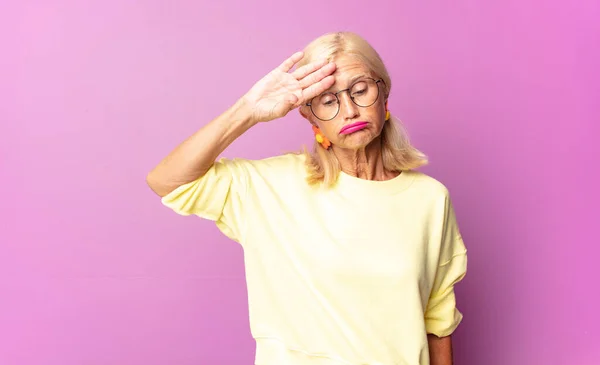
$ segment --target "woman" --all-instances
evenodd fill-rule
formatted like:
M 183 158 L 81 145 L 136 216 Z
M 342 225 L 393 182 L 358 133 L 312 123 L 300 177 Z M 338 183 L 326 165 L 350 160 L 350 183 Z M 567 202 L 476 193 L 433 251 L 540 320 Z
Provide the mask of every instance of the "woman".
M 414 169 L 427 163 L 424 155 L 412 147 L 388 111 L 387 102 L 391 87 L 391 80 L 379 55 L 367 42 L 356 34 L 346 32 L 327 34 L 311 42 L 304 51 L 296 53 L 259 81 L 228 110 L 179 145 L 148 176 L 148 185 L 161 197 L 164 204 L 182 215 L 195 215 L 215 221 L 220 230 L 244 247 L 251 331 L 257 343 L 256 365 L 362 365 L 446 365 L 452 363 L 451 336 L 463 316 L 457 309 L 453 287 L 466 273 L 466 250 L 462 240 L 447 189 L 438 181 Z M 295 108 L 311 123 L 316 139 L 313 153 L 286 154 L 261 160 L 215 159 L 233 141 L 254 125 L 283 117 Z

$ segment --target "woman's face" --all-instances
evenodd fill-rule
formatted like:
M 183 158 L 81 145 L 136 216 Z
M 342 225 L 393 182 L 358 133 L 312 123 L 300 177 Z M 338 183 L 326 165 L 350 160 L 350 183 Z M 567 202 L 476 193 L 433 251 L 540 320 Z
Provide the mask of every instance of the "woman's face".
M 343 57 L 335 60 L 336 70 L 333 74 L 335 81 L 331 88 L 321 95 L 313 99 L 313 108 L 322 119 L 329 119 L 337 109 L 335 97 L 327 92 L 336 93 L 341 90 L 351 88 L 353 89 L 337 94 L 339 102 L 339 110 L 334 118 L 330 120 L 321 120 L 314 115 L 309 106 L 301 106 L 300 111 L 301 115 L 319 128 L 323 134 L 327 137 L 335 148 L 340 148 L 356 150 L 365 147 L 380 135 L 384 125 L 386 112 L 385 107 L 385 87 L 383 82 L 374 83 L 372 79 L 378 80 L 379 78 L 372 74 L 364 64 L 352 58 Z M 375 96 L 375 101 L 371 106 L 361 107 L 350 99 L 351 93 L 357 103 L 363 105 L 370 104 Z

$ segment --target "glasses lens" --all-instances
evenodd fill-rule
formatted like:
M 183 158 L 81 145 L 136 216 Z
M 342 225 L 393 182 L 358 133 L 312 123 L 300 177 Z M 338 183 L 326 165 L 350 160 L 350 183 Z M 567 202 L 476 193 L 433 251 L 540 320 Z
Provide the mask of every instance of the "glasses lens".
M 377 83 L 373 80 L 368 80 L 360 81 L 353 85 L 350 91 L 352 99 L 356 104 L 362 107 L 366 107 L 370 106 L 375 103 L 378 96 L 378 90 Z
M 337 113 L 339 108 L 339 104 L 335 94 L 331 93 L 325 93 L 316 97 L 312 100 L 311 105 L 312 110 L 316 117 L 320 119 L 325 120 L 333 119 Z

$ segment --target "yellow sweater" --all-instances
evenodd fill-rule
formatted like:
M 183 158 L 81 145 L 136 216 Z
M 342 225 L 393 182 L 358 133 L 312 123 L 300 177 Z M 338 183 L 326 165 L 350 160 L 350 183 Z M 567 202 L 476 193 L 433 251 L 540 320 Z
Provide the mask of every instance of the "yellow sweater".
M 463 317 L 456 307 L 454 285 L 465 276 L 467 263 L 466 252 L 448 192 L 443 184 L 421 172 L 405 171 L 393 179 L 385 181 L 369 181 L 341 173 L 335 188 L 310 187 L 305 181 L 304 155 L 289 154 L 260 160 L 221 159 L 202 177 L 178 188 L 162 199 L 162 203 L 182 215 L 194 215 L 214 221 L 224 234 L 241 244 L 244 250 L 251 332 L 256 341 L 256 365 L 429 365 L 427 333 L 446 336 L 453 332 Z

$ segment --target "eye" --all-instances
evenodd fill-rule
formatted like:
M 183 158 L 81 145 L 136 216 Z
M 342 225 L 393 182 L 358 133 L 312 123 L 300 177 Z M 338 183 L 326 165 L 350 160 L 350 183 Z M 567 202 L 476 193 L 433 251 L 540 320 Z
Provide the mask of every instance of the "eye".
M 337 103 L 337 101 L 336 97 L 332 94 L 328 93 L 329 94 L 322 95 L 319 99 L 319 103 L 324 106 L 328 106 L 333 105 Z
M 352 88 L 352 96 L 359 96 L 364 94 L 369 91 L 368 90 L 369 86 L 367 82 L 363 81 L 359 81 L 359 82 L 355 84 Z

